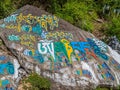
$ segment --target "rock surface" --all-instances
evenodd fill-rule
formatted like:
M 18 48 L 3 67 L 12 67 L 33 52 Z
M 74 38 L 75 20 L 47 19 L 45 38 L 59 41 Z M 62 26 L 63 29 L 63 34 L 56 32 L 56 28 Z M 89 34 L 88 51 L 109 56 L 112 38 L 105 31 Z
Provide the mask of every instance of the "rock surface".
M 94 88 L 95 86 L 103 84 L 104 85 L 109 85 L 116 86 L 120 84 L 120 55 L 109 47 L 109 46 L 104 43 L 96 38 L 91 33 L 83 31 L 76 27 L 63 20 L 56 17 L 44 11 L 32 6 L 26 5 L 11 15 L 0 21 L 0 75 L 1 87 L 0 85 L 0 89 L 11 88 L 11 90 L 17 90 L 19 82 L 23 77 L 28 75 L 32 72 L 34 71 L 40 75 L 49 78 L 53 81 L 53 85 L 52 90 L 75 90 L 85 89 L 91 90 L 88 88 Z
M 112 49 L 116 50 L 120 55 L 120 43 L 116 36 L 113 36 L 109 38 L 108 42 L 109 42 L 108 44 L 111 48 L 112 46 Z

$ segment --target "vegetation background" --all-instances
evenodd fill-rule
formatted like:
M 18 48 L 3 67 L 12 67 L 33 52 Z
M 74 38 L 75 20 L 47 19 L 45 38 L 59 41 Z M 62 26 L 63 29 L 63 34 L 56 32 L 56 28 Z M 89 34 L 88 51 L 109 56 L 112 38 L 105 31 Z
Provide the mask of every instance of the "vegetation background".
M 104 39 L 104 40 L 109 37 L 115 35 L 120 41 L 120 0 L 1 0 L 0 3 L 0 19 L 1 19 L 9 15 L 16 10 L 25 5 L 28 4 L 36 6 L 39 8 L 41 8 L 65 20 L 78 27 L 79 27 L 84 30 L 91 32 L 95 35 L 100 39 Z M 106 37 L 102 38 L 100 38 L 104 36 Z

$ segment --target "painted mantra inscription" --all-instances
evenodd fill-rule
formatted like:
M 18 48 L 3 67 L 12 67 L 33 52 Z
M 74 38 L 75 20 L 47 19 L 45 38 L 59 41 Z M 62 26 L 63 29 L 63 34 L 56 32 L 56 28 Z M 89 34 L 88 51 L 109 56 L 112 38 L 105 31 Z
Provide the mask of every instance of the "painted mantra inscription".
M 68 59 L 70 63 L 71 64 L 72 64 L 72 60 L 71 57 L 73 53 L 74 55 L 74 50 L 78 50 L 80 53 L 76 55 L 80 56 L 81 61 L 83 57 L 83 60 L 87 60 L 86 55 L 87 54 L 88 54 L 95 58 L 96 60 L 97 58 L 96 54 L 97 55 L 101 57 L 101 58 L 107 61 L 109 59 L 107 55 L 104 53 L 100 52 L 99 47 L 96 46 L 98 51 L 95 51 L 97 50 L 92 47 L 96 45 L 95 43 L 93 46 L 91 46 L 93 43 L 94 42 L 90 43 L 89 40 L 93 41 L 90 39 L 89 38 L 88 42 L 69 42 L 68 40 L 64 39 L 62 39 L 61 42 L 64 48 L 61 49 L 65 52 L 64 53 Z M 62 46 L 58 44 L 59 45 L 56 45 L 57 41 L 56 43 L 51 41 L 45 40 L 41 40 L 38 44 L 38 50 L 41 55 L 46 55 L 46 54 L 52 57 L 55 63 L 56 61 L 56 56 L 57 52 L 55 48 Z M 62 50 L 57 51 L 59 52 Z M 91 49 L 93 48 L 94 50 Z
M 50 41 L 45 41 L 43 40 L 39 42 L 38 45 L 38 50 L 40 54 L 45 54 L 50 53 L 51 56 L 52 54 L 52 56 L 55 61 L 54 48 L 54 43 Z

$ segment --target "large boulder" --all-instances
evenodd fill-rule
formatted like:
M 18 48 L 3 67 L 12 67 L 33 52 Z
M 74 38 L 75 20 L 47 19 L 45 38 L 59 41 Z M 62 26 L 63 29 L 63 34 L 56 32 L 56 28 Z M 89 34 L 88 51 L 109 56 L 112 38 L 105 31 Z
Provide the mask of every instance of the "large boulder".
M 68 90 L 89 88 L 93 88 L 98 85 L 107 85 L 116 86 L 120 84 L 120 55 L 103 42 L 94 37 L 95 36 L 90 33 L 82 30 L 57 17 L 39 9 L 39 8 L 28 5 L 26 5 L 11 15 L 7 17 L 0 21 L 0 77 L 0 88 L 3 89 L 7 89 L 11 88 L 11 90 L 16 90 L 20 81 L 23 77 L 28 75 L 32 72 L 35 72 L 39 74 L 52 80 L 54 85 L 53 89 L 57 90 L 61 88 L 63 88 L 61 90 L 65 89 Z

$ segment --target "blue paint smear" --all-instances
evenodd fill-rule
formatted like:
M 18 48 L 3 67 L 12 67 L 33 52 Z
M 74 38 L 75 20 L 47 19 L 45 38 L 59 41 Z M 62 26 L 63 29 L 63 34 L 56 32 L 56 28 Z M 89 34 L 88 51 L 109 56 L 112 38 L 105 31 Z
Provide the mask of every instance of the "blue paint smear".
M 110 69 L 106 63 L 104 62 L 102 65 L 103 68 L 110 70 Z
M 72 42 L 70 43 L 73 49 L 76 49 L 82 52 L 83 53 L 85 53 L 85 48 L 91 49 L 90 48 L 90 46 L 88 42 Z
M 42 31 L 41 35 L 42 39 L 45 39 L 46 38 L 47 32 L 43 31 Z
M 8 74 L 14 74 L 14 67 L 12 63 L 10 62 L 6 62 L 8 63 L 1 63 L 0 66 L 0 74 L 4 74 L 4 70 L 6 69 Z
M 13 14 L 15 15 L 8 16 L 7 18 L 4 18 L 4 22 L 10 23 L 8 22 L 14 22 L 15 23 L 17 19 L 17 14 Z
M 87 39 L 87 40 L 89 44 L 97 55 L 98 55 L 105 60 L 108 60 L 109 58 L 106 54 L 101 52 L 100 49 L 95 43 L 92 39 L 88 38 Z
M 7 86 L 4 90 L 14 90 L 12 87 L 8 88 Z
M 29 32 L 30 28 L 29 25 L 22 25 L 21 29 L 23 30 L 21 31 Z
M 107 78 L 111 78 L 114 82 L 114 78 L 111 73 L 107 71 L 107 73 L 105 73 L 105 75 Z
M 32 51 L 28 49 L 27 49 L 25 50 L 24 50 L 23 54 L 27 56 L 31 56 L 32 58 L 33 54 Z
M 6 58 L 6 56 L 0 56 L 0 60 L 5 60 Z
M 6 85 L 10 84 L 9 80 L 2 80 L 2 86 L 6 86 Z
M 4 24 L 0 24 L 1 29 L 2 28 L 5 28 L 7 26 Z
M 40 24 L 36 24 L 38 25 L 32 27 L 32 32 L 37 34 L 40 35 L 41 35 L 42 31 L 42 26 L 41 28 Z
M 77 75 L 80 75 L 80 71 L 78 69 L 76 72 Z
M 9 37 L 8 35 L 8 39 L 11 41 L 20 41 L 20 37 L 15 35 L 10 35 Z
M 8 62 L 7 66 L 7 70 L 9 74 L 14 74 L 14 65 L 10 62 Z
M 35 52 L 35 55 L 33 57 L 34 59 L 41 63 L 44 63 L 44 60 L 42 56 L 37 49 Z
M 84 75 L 88 75 L 91 76 L 91 73 L 87 70 L 82 70 L 82 74 Z

